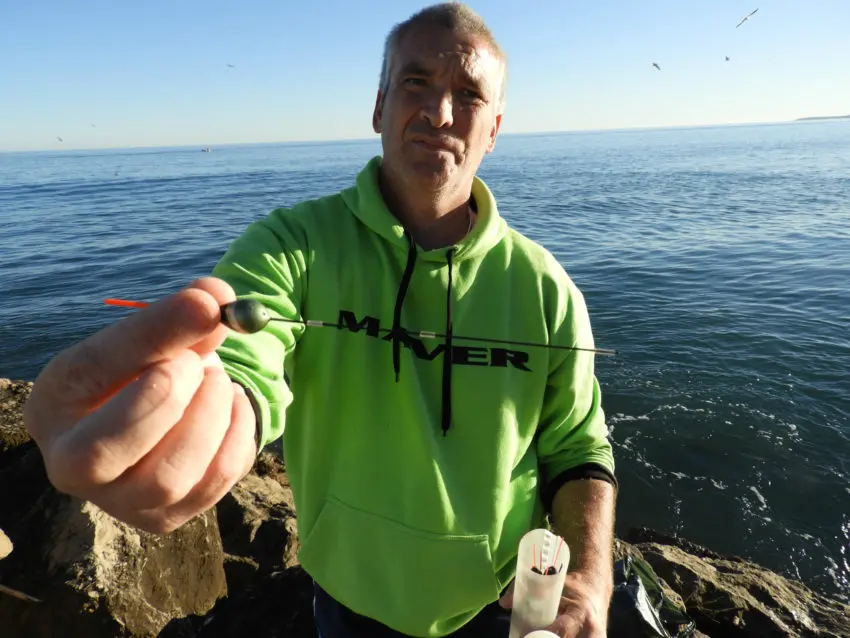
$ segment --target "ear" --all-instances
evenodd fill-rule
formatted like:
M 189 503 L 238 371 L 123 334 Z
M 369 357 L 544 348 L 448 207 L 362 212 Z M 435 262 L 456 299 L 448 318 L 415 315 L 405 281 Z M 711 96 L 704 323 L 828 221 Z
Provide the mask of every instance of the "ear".
M 492 152 L 495 146 L 496 140 L 501 124 L 502 118 L 502 114 L 500 113 L 496 115 L 496 117 L 490 135 L 490 142 L 486 152 L 488 153 Z
M 382 123 L 383 97 L 381 90 L 377 91 L 376 101 L 373 113 L 372 123 L 374 132 L 381 135 Z

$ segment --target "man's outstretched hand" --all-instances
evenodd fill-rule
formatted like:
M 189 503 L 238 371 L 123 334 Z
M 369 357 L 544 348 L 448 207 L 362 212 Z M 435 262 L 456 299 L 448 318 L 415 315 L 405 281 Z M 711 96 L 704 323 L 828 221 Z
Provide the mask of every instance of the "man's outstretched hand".
M 233 289 L 220 279 L 206 278 L 111 325 L 57 355 L 40 373 L 24 409 L 24 424 L 41 451 L 49 480 L 60 491 L 92 502 L 117 518 L 148 532 L 168 533 L 215 504 L 251 469 L 256 454 L 255 415 L 245 392 L 228 378 L 215 352 L 229 330 L 220 323 L 220 305 L 235 300 Z

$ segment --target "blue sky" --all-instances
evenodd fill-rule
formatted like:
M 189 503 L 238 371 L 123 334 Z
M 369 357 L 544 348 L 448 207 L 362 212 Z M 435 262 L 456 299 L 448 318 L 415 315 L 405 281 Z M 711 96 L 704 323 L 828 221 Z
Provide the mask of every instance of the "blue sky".
M 295 0 L 194 0 L 130 2 L 104 1 L 0 0 L 0 150 L 187 145 L 365 138 L 372 136 L 370 124 L 384 36 L 392 25 L 428 3 L 405 0 Z M 481 0 L 468 3 L 485 17 L 510 57 L 508 103 L 502 130 L 507 133 L 780 121 L 805 116 L 850 113 L 850 0 L 717 0 L 707 1 L 641 0 Z M 759 12 L 738 29 L 735 23 L 758 6 Z

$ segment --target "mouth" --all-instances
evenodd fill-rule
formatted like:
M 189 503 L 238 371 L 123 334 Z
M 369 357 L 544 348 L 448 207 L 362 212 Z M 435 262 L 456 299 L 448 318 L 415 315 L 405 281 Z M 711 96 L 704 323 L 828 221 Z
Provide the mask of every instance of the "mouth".
M 441 152 L 439 151 L 454 153 L 455 149 L 453 145 L 445 141 L 435 138 L 417 137 L 412 140 L 414 145 L 416 146 L 432 152 Z

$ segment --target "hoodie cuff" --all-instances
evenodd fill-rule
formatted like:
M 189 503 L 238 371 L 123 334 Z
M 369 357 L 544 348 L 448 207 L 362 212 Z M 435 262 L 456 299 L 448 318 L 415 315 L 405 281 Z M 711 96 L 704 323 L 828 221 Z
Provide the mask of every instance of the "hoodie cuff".
M 618 482 L 615 476 L 609 469 L 598 463 L 586 463 L 561 472 L 549 481 L 543 490 L 542 498 L 546 513 L 551 515 L 553 501 L 558 491 L 565 483 L 575 480 L 585 480 L 589 479 L 600 480 L 610 483 L 614 487 L 615 491 L 618 490 Z

